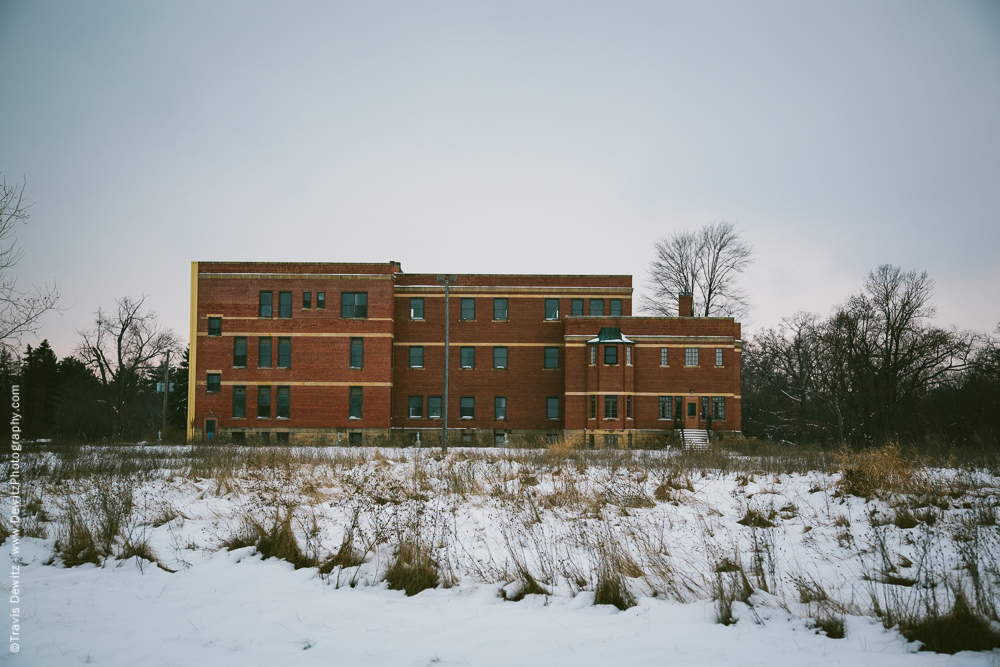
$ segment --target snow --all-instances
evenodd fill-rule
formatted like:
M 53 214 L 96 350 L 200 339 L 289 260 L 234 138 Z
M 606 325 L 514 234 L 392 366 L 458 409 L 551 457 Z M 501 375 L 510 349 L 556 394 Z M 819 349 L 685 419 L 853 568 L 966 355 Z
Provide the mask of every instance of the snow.
M 575 476 L 567 465 L 559 475 L 539 474 L 538 483 L 515 492 L 523 467 L 516 462 L 422 461 L 428 472 L 422 499 L 366 505 L 351 483 L 382 493 L 407 493 L 391 485 L 415 479 L 413 455 L 396 451 L 393 460 L 367 460 L 334 474 L 322 464 L 300 472 L 295 484 L 279 473 L 241 477 L 228 494 L 215 480 L 167 475 L 138 483 L 135 501 L 148 520 L 167 504 L 182 515 L 156 529 L 147 521 L 141 528 L 168 571 L 136 558 L 70 568 L 49 563 L 55 539 L 21 538 L 16 557 L 9 537 L 0 551 L 20 565 L 21 653 L 6 657 L 10 664 L 39 665 L 441 665 L 806 665 L 997 665 L 1000 651 L 943 655 L 924 652 L 865 612 L 864 556 L 837 544 L 845 529 L 832 526 L 835 516 L 850 516 L 855 542 L 865 542 L 870 505 L 860 498 L 831 499 L 829 477 L 815 473 L 741 480 L 735 473 L 693 479 L 694 491 L 674 491 L 677 501 L 588 516 L 569 505 L 544 506 L 544 498 L 573 481 L 579 488 L 602 489 L 611 496 L 656 488 L 652 477 L 641 482 L 625 470 L 588 469 Z M 659 541 L 682 577 L 705 586 L 703 565 L 731 554 L 748 554 L 748 541 L 759 534 L 736 523 L 750 507 L 784 507 L 795 506 L 770 534 L 777 572 L 773 596 L 758 591 L 751 607 L 734 602 L 735 625 L 717 624 L 715 604 L 705 595 L 690 594 L 673 600 L 643 578 L 628 579 L 638 603 L 626 611 L 593 603 L 593 581 L 582 587 L 566 574 L 572 561 L 581 572 L 591 572 L 595 544 L 602 539 L 620 539 L 646 567 L 635 539 Z M 286 561 L 263 559 L 250 547 L 227 552 L 220 544 L 247 510 L 264 516 L 290 495 L 300 502 L 295 531 L 302 546 L 313 516 L 320 531 L 309 538 L 326 554 L 337 550 L 353 512 L 361 510 L 360 539 L 375 532 L 383 519 L 417 518 L 438 559 L 454 570 L 457 585 L 424 591 L 412 597 L 388 589 L 380 576 L 391 556 L 391 545 L 378 546 L 359 569 L 321 577 L 315 567 L 296 570 Z M 809 609 L 798 602 L 790 577 L 806 574 L 844 602 L 858 602 L 845 617 L 847 637 L 833 640 L 809 627 Z M 531 500 L 521 504 L 489 494 L 446 494 L 438 485 L 448 466 L 469 465 L 481 477 L 498 468 L 504 473 L 491 484 Z M 530 595 L 515 603 L 501 598 L 498 591 L 511 581 L 495 574 L 508 568 L 512 543 L 536 578 L 546 573 L 551 595 Z M 884 539 L 893 552 L 917 559 L 920 539 L 889 526 Z M 520 519 L 533 502 L 541 521 Z M 301 490 L 304 478 L 322 489 L 311 495 Z M 942 559 L 954 557 L 942 546 Z

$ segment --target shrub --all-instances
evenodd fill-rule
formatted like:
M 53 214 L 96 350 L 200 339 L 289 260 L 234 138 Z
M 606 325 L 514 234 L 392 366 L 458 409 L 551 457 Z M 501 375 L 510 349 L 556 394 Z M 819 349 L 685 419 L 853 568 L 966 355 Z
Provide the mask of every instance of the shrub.
M 922 643 L 921 650 L 950 654 L 965 650 L 976 651 L 987 651 L 1000 648 L 1000 634 L 993 627 L 989 621 L 973 611 L 961 592 L 956 592 L 953 606 L 946 614 L 940 615 L 933 609 L 924 617 L 904 620 L 899 623 L 900 633 L 910 641 L 918 641 Z
M 417 542 L 407 542 L 400 545 L 396 557 L 386 572 L 384 579 L 391 590 L 404 590 L 407 596 L 412 596 L 424 590 L 436 588 L 440 582 L 437 566 Z

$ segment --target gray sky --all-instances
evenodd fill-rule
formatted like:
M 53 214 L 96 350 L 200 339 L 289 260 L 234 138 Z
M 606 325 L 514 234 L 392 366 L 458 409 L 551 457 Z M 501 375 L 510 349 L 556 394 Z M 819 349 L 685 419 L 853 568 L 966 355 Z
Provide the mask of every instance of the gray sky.
M 400 261 L 408 272 L 631 273 L 640 296 L 655 237 L 718 219 L 737 223 L 757 255 L 743 282 L 757 305 L 745 334 L 803 309 L 824 314 L 859 288 L 865 274 L 882 262 L 927 271 L 935 281 L 940 323 L 992 332 L 1000 318 L 1000 4 L 994 2 L 390 3 L 34 3 L 0 0 L 0 168 L 10 180 L 26 177 L 33 218 L 19 235 L 26 254 L 18 272 L 22 285 L 58 282 L 65 312 L 47 316 L 42 333 L 64 357 L 99 306 L 112 307 L 117 296 L 144 294 L 163 321 L 187 336 L 190 260 Z

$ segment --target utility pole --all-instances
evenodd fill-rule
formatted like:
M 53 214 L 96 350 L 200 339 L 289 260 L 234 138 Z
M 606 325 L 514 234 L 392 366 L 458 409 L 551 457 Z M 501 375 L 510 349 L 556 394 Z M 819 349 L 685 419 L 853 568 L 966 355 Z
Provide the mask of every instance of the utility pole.
M 448 422 L 448 406 L 449 400 L 448 396 L 449 382 L 449 364 L 450 350 L 449 346 L 450 314 L 449 308 L 450 300 L 450 285 L 456 281 L 457 277 L 455 274 L 448 275 L 440 274 L 437 277 L 438 282 L 444 284 L 445 288 L 445 326 L 444 349 L 444 372 L 442 406 L 442 454 L 447 454 Z
M 169 389 L 169 369 L 170 351 L 167 349 L 164 373 L 164 395 L 162 413 L 161 440 L 166 433 L 167 419 L 167 413 Z

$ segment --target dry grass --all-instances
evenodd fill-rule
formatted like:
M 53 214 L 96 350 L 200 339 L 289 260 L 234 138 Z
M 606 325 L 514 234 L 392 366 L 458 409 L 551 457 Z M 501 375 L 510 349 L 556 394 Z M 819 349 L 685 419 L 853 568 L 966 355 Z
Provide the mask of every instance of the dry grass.
M 385 574 L 384 578 L 391 590 L 403 590 L 407 596 L 412 596 L 424 590 L 435 588 L 440 584 L 439 568 L 421 544 L 415 541 L 409 541 L 399 545 L 396 556 Z

